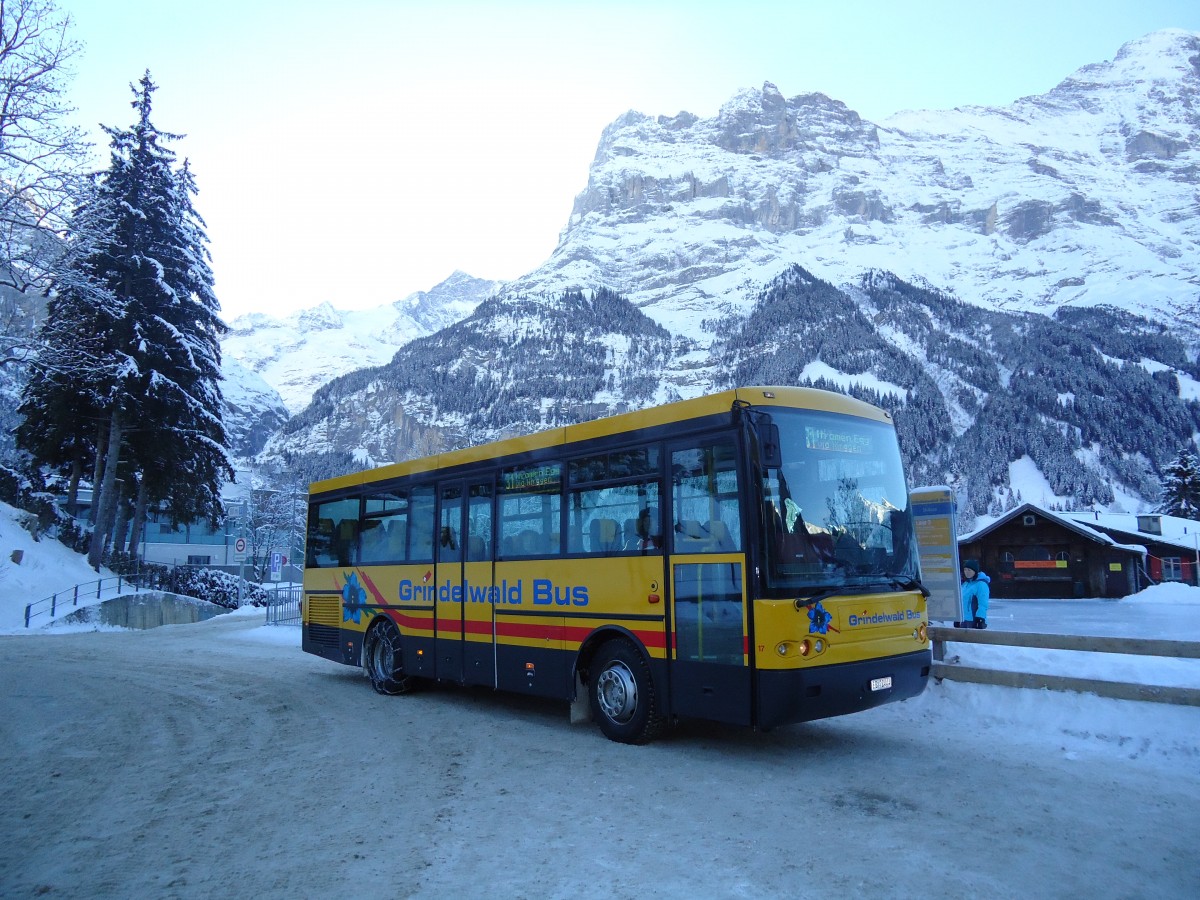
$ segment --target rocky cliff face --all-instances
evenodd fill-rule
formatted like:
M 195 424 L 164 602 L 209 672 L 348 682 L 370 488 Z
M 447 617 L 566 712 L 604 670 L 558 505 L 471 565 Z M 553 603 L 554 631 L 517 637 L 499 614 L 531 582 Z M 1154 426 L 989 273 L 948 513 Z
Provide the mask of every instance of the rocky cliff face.
M 556 290 L 580 284 L 608 284 L 670 329 L 692 331 L 714 303 L 745 310 L 748 284 L 763 284 L 793 261 L 838 284 L 871 269 L 887 269 L 908 280 L 923 280 L 986 308 L 1044 311 L 1109 303 L 1149 316 L 1200 318 L 1200 285 L 1195 264 L 1200 244 L 1200 35 L 1167 30 L 1130 43 L 1112 61 L 1085 67 L 1043 96 L 1025 98 L 1003 108 L 969 107 L 946 111 L 905 112 L 873 125 L 839 102 L 815 93 L 785 99 L 773 84 L 738 93 L 711 119 L 626 114 L 605 130 L 590 175 L 556 251 L 546 264 L 513 285 L 513 290 Z

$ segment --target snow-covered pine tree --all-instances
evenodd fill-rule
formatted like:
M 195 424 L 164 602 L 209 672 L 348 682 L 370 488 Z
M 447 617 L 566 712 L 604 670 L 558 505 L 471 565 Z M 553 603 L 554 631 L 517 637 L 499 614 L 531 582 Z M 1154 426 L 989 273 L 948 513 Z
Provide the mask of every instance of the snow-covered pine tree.
M 130 365 L 124 369 L 111 407 L 114 414 L 109 433 L 119 435 L 126 428 L 135 466 L 141 472 L 138 508 L 163 501 L 170 519 L 175 523 L 203 517 L 215 522 L 221 514 L 220 486 L 233 475 L 221 413 L 219 338 L 227 328 L 219 317 L 203 222 L 191 203 L 197 187 L 187 162 L 175 169 L 175 154 L 162 143 L 181 137 L 157 129 L 151 122 L 152 95 L 156 88 L 147 71 L 134 89 L 137 121 L 129 130 L 105 128 L 111 139 L 112 162 L 101 181 L 113 215 L 115 242 L 100 250 L 109 260 L 108 285 L 124 303 L 126 314 L 119 327 Z M 93 551 L 97 561 L 111 524 L 113 508 L 102 499 Z M 119 464 L 119 448 L 111 438 L 102 481 L 102 492 Z
M 107 219 L 92 191 L 83 196 L 73 218 L 67 256 L 73 262 L 60 272 L 35 344 L 35 354 L 17 413 L 22 418 L 15 431 L 16 445 L 28 454 L 36 469 L 44 467 L 68 478 L 68 509 L 74 512 L 80 478 L 96 481 L 105 445 L 105 410 L 122 360 L 113 341 L 116 322 L 124 315 L 120 303 L 91 265 L 91 246 L 106 242 Z
M 181 137 L 155 128 L 151 120 L 153 84 L 148 71 L 133 89 L 136 121 L 130 129 L 104 128 L 110 138 L 110 166 L 97 176 L 71 235 L 80 248 L 62 281 L 76 321 L 93 321 L 99 332 L 102 357 L 93 374 L 78 379 L 97 410 L 95 528 L 88 561 L 98 567 L 114 531 L 121 492 L 117 488 L 119 471 L 128 496 L 136 487 L 138 512 L 162 501 L 174 522 L 206 517 L 214 521 L 221 515 L 219 496 L 222 481 L 233 476 L 221 414 L 219 338 L 225 330 L 213 286 L 203 222 L 191 203 L 197 188 L 188 165 L 175 166 L 176 155 L 164 143 Z
M 1200 459 L 1189 449 L 1184 449 L 1164 470 L 1162 485 L 1162 498 L 1159 510 L 1162 514 L 1192 519 L 1200 519 Z

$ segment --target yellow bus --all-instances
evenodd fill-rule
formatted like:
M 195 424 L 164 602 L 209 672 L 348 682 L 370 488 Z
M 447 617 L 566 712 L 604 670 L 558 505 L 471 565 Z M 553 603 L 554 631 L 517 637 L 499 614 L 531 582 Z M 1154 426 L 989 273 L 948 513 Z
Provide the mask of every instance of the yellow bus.
M 926 610 L 900 453 L 889 413 L 836 393 L 789 387 L 747 387 L 329 479 L 311 485 L 304 584 L 302 649 L 362 669 L 378 692 L 398 695 L 425 681 L 484 686 L 569 701 L 573 720 L 590 716 L 613 741 L 644 744 L 678 718 L 692 717 L 763 728 L 861 710 L 918 695 L 927 683 L 931 662 Z

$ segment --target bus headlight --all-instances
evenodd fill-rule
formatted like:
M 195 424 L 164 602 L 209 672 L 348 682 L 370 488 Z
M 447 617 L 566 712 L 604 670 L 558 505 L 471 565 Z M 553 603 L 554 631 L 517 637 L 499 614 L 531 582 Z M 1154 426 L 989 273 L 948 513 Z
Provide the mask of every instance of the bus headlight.
M 778 655 L 782 657 L 788 656 L 793 653 L 803 657 L 821 653 L 825 648 L 825 642 L 819 638 L 814 640 L 807 638 L 800 641 L 782 641 L 775 648 Z

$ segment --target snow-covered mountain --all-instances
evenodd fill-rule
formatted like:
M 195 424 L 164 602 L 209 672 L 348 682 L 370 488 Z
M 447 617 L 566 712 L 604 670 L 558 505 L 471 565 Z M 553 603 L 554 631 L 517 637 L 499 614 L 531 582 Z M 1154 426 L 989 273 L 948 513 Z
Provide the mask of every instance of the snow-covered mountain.
M 328 302 L 281 319 L 261 314 L 249 314 L 233 320 L 221 346 L 225 356 L 234 358 L 278 390 L 290 412 L 296 412 L 308 405 L 315 390 L 332 378 L 356 369 L 380 365 L 391 359 L 396 350 L 416 337 L 426 336 L 469 315 L 482 300 L 498 291 L 502 283 L 478 279 L 457 271 L 429 291 L 416 292 L 396 302 L 375 309 L 347 311 L 336 309 Z
M 539 269 L 503 286 L 464 321 L 408 343 L 389 361 L 333 379 L 268 445 L 268 454 L 320 454 L 372 464 L 698 393 L 734 382 L 827 383 L 894 407 L 916 475 L 960 484 L 978 512 L 1012 500 L 1007 466 L 1030 459 L 1059 495 L 1080 502 L 1134 506 L 1152 501 L 1161 464 L 1200 431 L 1197 395 L 1200 312 L 1200 34 L 1165 30 L 1125 45 L 1113 61 L 1084 67 L 1048 93 L 1002 107 L 902 113 L 876 125 L 822 94 L 785 98 L 773 85 L 737 92 L 715 117 L 623 115 L 604 131 L 589 177 L 552 256 Z
M 260 451 L 266 442 L 288 419 L 289 414 L 278 392 L 257 374 L 249 370 L 234 357 L 224 353 L 222 360 L 222 394 L 224 402 L 224 421 L 231 451 L 235 457 L 251 457 Z
M 545 265 L 512 285 L 510 290 L 552 292 L 580 285 L 602 284 L 615 289 L 673 331 L 701 335 L 714 307 L 746 310 L 754 293 L 745 287 L 766 282 L 792 261 L 834 284 L 850 280 L 872 268 L 951 291 L 967 302 L 995 309 L 1051 311 L 1061 306 L 1111 304 L 1139 313 L 1200 320 L 1200 198 L 1200 35 L 1173 30 L 1158 32 L 1123 46 L 1114 60 L 1084 67 L 1044 95 L 1021 99 L 1006 107 L 900 113 L 874 125 L 835 99 L 815 93 L 785 99 L 773 84 L 736 93 L 711 120 L 684 113 L 668 118 L 629 112 L 605 129 L 585 190 L 579 195 L 559 245 Z

